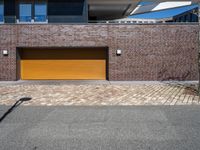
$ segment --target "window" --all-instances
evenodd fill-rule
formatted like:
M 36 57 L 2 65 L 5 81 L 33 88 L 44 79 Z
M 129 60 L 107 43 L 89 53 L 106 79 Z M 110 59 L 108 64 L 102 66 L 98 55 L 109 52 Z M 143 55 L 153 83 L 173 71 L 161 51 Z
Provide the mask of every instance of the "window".
M 47 18 L 47 7 L 46 2 L 36 2 L 35 5 L 35 18 L 34 16 L 35 22 L 46 22 Z
M 179 17 L 179 22 L 183 22 L 183 17 L 181 17 L 183 16 Z
M 46 22 L 47 18 L 47 5 L 46 0 L 34 0 L 36 1 L 27 3 L 23 1 L 20 3 L 19 4 L 19 21 L 22 22 L 33 22 L 31 21 L 38 22 Z
M 0 0 L 0 22 L 4 22 L 4 7 L 3 0 Z
M 83 13 L 84 4 L 84 0 L 50 0 L 48 1 L 49 5 L 49 15 L 61 16 L 65 15 L 74 16 L 81 16 Z
M 31 22 L 32 17 L 31 13 L 32 15 L 32 4 L 30 3 L 21 3 L 19 6 L 19 18 L 20 22 Z
M 190 16 L 191 14 L 190 18 L 191 20 L 189 21 L 194 22 L 198 22 L 198 16 L 196 14 L 192 14 L 191 12 Z
M 184 20 L 185 22 L 189 22 L 189 15 L 186 14 L 184 17 L 185 19 Z

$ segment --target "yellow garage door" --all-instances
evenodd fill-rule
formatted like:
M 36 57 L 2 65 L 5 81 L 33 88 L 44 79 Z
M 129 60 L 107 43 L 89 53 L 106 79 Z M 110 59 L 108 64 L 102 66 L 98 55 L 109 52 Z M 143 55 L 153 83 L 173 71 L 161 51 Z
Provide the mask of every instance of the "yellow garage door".
M 24 80 L 80 80 L 106 80 L 106 49 L 102 48 L 69 48 L 67 49 L 24 49 L 20 50 L 21 62 L 20 60 L 21 79 Z

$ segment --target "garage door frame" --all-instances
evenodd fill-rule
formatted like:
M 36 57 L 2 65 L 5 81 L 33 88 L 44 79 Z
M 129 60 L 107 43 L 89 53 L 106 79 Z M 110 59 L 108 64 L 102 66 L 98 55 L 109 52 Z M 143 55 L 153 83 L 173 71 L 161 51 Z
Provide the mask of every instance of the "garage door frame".
M 32 49 L 63 49 L 63 50 L 68 48 L 72 49 L 73 48 L 77 49 L 80 48 L 85 48 L 94 49 L 96 48 L 101 49 L 106 51 L 106 80 L 109 80 L 109 48 L 107 47 L 17 47 L 16 50 L 16 65 L 17 65 L 16 69 L 17 67 L 16 72 L 16 76 L 17 80 L 22 80 L 21 77 L 21 67 L 20 63 L 21 59 L 21 52 L 25 49 L 31 48 Z M 51 80 L 50 78 L 49 80 Z

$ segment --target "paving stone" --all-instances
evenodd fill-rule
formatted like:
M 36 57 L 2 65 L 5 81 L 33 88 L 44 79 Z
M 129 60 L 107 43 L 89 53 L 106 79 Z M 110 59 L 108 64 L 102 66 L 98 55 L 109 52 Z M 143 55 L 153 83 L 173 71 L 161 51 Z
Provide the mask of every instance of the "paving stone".
M 199 105 L 200 103 L 199 97 L 194 95 L 190 95 L 184 92 L 187 87 L 187 85 L 182 84 L 178 86 L 175 84 L 113 84 L 86 84 L 82 85 L 74 84 L 49 84 L 26 84 L 17 85 L 17 84 L 12 85 L 8 84 L 9 85 L 0 86 L 0 105 L 12 105 L 19 99 L 23 97 L 32 97 L 32 101 L 23 103 L 22 105 L 33 106 L 43 105 L 47 106 L 68 105 L 130 105 Z M 191 86 L 196 87 L 196 84 Z

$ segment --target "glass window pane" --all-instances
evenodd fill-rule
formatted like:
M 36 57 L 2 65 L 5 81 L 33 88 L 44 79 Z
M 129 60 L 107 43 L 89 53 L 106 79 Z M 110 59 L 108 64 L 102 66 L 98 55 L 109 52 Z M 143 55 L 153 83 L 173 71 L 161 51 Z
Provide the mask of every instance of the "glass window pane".
M 64 15 L 75 16 L 73 15 L 77 16 L 81 16 L 83 13 L 84 4 L 84 0 L 49 0 L 48 3 L 49 10 L 48 11 L 48 15 L 53 15 L 51 16 L 59 15 L 57 16 L 61 15 L 60 16 Z
M 0 22 L 3 22 L 4 20 L 4 8 L 3 1 L 0 1 Z
M 46 3 L 36 3 L 35 6 L 35 22 L 45 22 L 47 17 L 47 8 Z
M 31 10 L 32 5 L 30 4 L 20 4 L 20 9 L 19 7 L 20 11 L 19 18 L 20 18 L 20 22 L 31 22 L 32 17 L 31 16 L 32 11 Z

